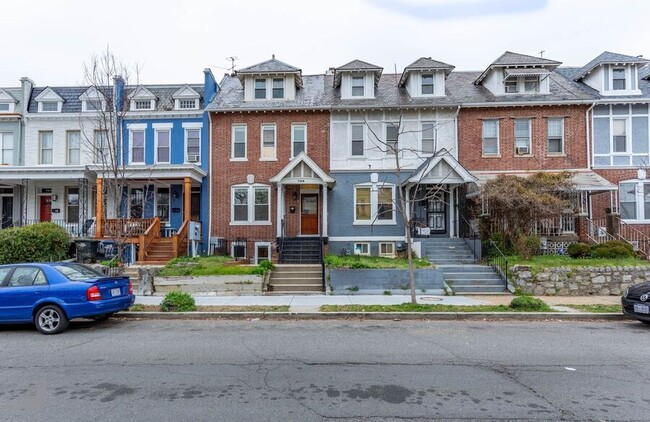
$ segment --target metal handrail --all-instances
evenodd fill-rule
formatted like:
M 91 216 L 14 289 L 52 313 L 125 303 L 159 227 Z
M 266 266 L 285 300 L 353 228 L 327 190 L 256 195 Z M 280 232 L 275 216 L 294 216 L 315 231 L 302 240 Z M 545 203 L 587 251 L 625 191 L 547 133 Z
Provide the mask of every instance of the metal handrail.
M 469 233 L 469 237 L 472 242 L 472 251 L 475 258 L 480 261 L 481 257 L 477 252 L 477 242 L 480 242 L 480 236 L 478 232 L 474 228 L 464 216 L 460 215 L 459 216 L 461 220 L 456 220 L 465 224 L 468 229 Z M 460 229 L 460 223 L 459 225 L 459 235 L 465 239 L 465 237 Z
M 621 220 L 620 217 L 616 217 L 616 221 L 617 221 L 619 225 L 618 236 L 620 240 L 623 240 L 631 244 L 636 243 L 639 252 L 645 256 L 646 258 L 650 258 L 650 238 L 649 236 Z
M 319 237 L 320 243 L 320 257 L 319 257 L 321 265 L 321 274 L 323 291 L 326 292 L 325 273 L 325 266 L 324 255 L 323 240 L 322 233 Z
M 283 259 L 284 246 L 285 234 L 285 220 L 283 217 L 281 220 L 281 229 L 278 249 L 279 255 L 279 262 L 282 263 Z
M 507 275 L 508 273 L 508 261 L 506 257 L 498 247 L 496 243 L 492 239 L 489 242 L 490 247 L 494 249 L 498 254 L 495 256 L 490 256 L 488 260 L 488 264 L 492 267 L 504 283 L 505 288 L 507 291 L 508 283 Z

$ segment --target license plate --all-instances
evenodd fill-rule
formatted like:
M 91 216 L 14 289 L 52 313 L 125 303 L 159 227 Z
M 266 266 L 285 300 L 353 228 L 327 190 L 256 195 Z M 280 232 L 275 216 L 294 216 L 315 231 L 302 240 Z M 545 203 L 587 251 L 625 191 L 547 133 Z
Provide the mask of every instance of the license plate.
M 650 307 L 649 305 L 639 304 L 634 304 L 634 311 L 635 313 L 650 314 Z
M 116 297 L 114 296 L 119 296 L 121 295 L 121 291 L 120 288 L 114 288 L 112 289 L 111 290 L 111 296 Z

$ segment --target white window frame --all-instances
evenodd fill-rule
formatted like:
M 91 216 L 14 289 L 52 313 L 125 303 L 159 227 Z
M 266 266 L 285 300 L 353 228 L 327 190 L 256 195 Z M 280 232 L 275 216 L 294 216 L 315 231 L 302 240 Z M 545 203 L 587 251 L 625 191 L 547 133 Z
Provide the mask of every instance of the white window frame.
M 199 109 L 199 98 L 178 98 L 176 99 L 175 100 L 175 109 L 178 110 L 195 110 Z M 184 107 L 182 106 L 183 102 L 191 102 L 189 101 L 193 102 L 193 103 L 192 107 Z
M 99 98 L 95 99 L 89 100 L 82 100 L 82 111 L 85 112 L 100 112 L 105 110 L 106 106 L 106 102 L 103 100 Z M 99 103 L 101 109 L 91 108 L 88 107 L 89 103 Z
M 127 128 L 129 132 L 129 164 L 145 164 L 146 160 L 146 134 L 147 124 L 128 124 Z M 143 144 L 142 148 L 143 150 L 143 154 L 142 161 L 133 161 L 133 136 L 135 132 L 143 132 Z
M 627 91 L 631 89 L 628 86 L 628 79 L 627 74 L 628 76 L 627 68 L 624 66 L 613 66 L 612 65 L 610 75 L 611 73 L 610 80 L 610 90 L 613 91 Z M 623 77 L 624 84 L 624 88 L 615 88 L 614 86 L 614 82 L 615 80 L 619 80 L 621 79 L 616 79 L 614 78 L 614 74 L 615 70 L 622 70 L 624 78 Z
M 15 165 L 14 161 L 14 157 L 15 139 L 14 132 L 0 132 L 0 164 Z M 6 148 L 5 141 L 11 136 L 11 149 Z M 10 156 L 10 162 L 6 161 L 5 151 L 11 151 Z
M 368 242 L 355 242 L 353 246 L 353 251 L 352 251 L 354 255 L 367 256 L 371 256 L 371 250 L 370 243 Z M 361 252 L 357 253 L 357 249 L 361 249 Z M 366 250 L 367 248 L 367 252 L 363 252 L 364 247 Z M 360 248 L 357 247 L 359 246 Z
M 612 115 L 610 122 L 610 150 L 612 155 L 631 155 L 631 136 L 630 123 L 631 119 L 628 117 L 620 117 L 616 115 Z M 625 121 L 625 151 L 615 151 L 614 121 L 621 120 Z
M 284 99 L 286 95 L 286 78 L 282 77 L 273 77 L 275 78 L 271 78 L 271 99 L 276 100 L 280 99 Z M 282 87 L 280 88 L 275 88 L 274 84 L 276 80 L 281 80 L 282 82 Z M 280 89 L 282 90 L 282 94 L 279 98 L 275 96 L 275 91 L 276 89 Z
M 353 98 L 362 98 L 366 96 L 365 81 L 366 79 L 365 75 L 351 75 L 350 80 L 350 96 Z M 354 90 L 354 88 L 361 88 L 362 92 L 360 95 L 355 95 Z M 355 84 L 355 80 L 359 80 L 360 78 L 361 82 L 362 82 L 360 86 L 356 85 Z
M 481 135 L 482 141 L 482 148 L 481 152 L 483 157 L 500 157 L 500 119 L 486 119 L 482 121 L 482 131 Z M 495 153 L 488 152 L 487 154 L 485 151 L 485 139 L 493 139 L 491 138 L 485 138 L 484 133 L 484 126 L 486 122 L 496 122 L 496 144 L 497 148 Z
M 523 84 L 522 84 L 524 91 L 524 93 L 528 94 L 532 94 L 539 93 L 540 91 L 540 86 L 541 82 L 539 76 L 525 76 L 523 79 Z M 530 90 L 526 87 L 527 83 L 531 82 L 534 81 L 535 85 L 535 89 L 534 90 Z
M 621 184 L 634 184 L 635 210 L 636 218 L 632 219 L 625 219 L 621 216 L 622 220 L 628 223 L 637 224 L 647 224 L 650 219 L 650 215 L 646 215 L 644 198 L 646 185 L 650 185 L 650 179 L 633 179 L 629 180 L 623 180 L 618 183 L 619 193 L 619 213 L 621 209 L 620 205 L 621 203 Z
M 149 111 L 154 109 L 155 107 L 155 100 L 151 99 L 133 99 L 132 98 L 131 103 L 130 111 Z M 143 103 L 148 103 L 148 104 L 146 108 L 142 107 L 138 107 L 138 103 L 145 104 Z
M 111 165 L 111 158 L 110 143 L 108 140 L 108 135 L 107 130 L 94 130 L 93 135 L 94 154 L 93 159 L 94 163 L 97 164 Z M 98 134 L 103 132 L 105 135 L 103 138 L 106 143 L 102 149 L 98 143 L 99 139 Z M 109 153 L 106 157 L 106 162 L 102 162 L 102 154 L 103 156 L 105 151 Z
M 419 139 L 420 139 L 419 151 L 423 154 L 431 154 L 435 153 L 436 139 L 437 134 L 436 125 L 436 121 L 425 121 L 420 123 L 420 135 Z M 432 138 L 424 138 L 425 129 L 424 125 L 432 125 Z M 424 150 L 424 143 L 425 139 L 427 140 L 431 139 L 432 143 L 432 151 L 429 152 Z
M 154 163 L 159 164 L 171 164 L 172 150 L 171 133 L 173 125 L 172 123 L 153 123 L 152 126 L 154 130 Z M 169 134 L 168 142 L 169 142 L 168 148 L 169 150 L 169 159 L 166 161 L 159 161 L 158 153 L 159 147 L 159 132 L 168 132 Z
M 277 125 L 273 123 L 274 124 L 268 123 L 264 123 L 260 125 L 260 161 L 277 161 Z M 273 144 L 273 156 L 265 157 L 264 150 L 265 152 L 265 148 L 269 149 L 272 147 L 264 147 L 264 133 L 266 129 L 273 129 L 273 137 L 274 135 Z
M 271 225 L 272 215 L 272 210 L 271 206 L 272 200 L 272 191 L 271 186 L 262 184 L 239 184 L 231 186 L 230 205 L 230 225 Z M 268 220 L 255 220 L 255 191 L 258 189 L 265 189 L 268 193 Z M 247 189 L 247 220 L 234 221 L 235 211 L 234 193 L 236 189 Z
M 81 163 L 81 132 L 77 130 L 68 130 L 70 131 L 66 131 L 66 164 L 71 165 L 80 165 Z M 79 161 L 75 163 L 71 162 L 70 156 L 71 148 L 70 142 L 71 138 L 71 134 L 72 134 L 74 133 L 78 134 L 79 140 L 79 144 L 77 149 L 79 150 Z
M 258 248 L 266 248 L 268 253 L 268 260 L 271 261 L 272 259 L 272 251 L 271 246 L 273 245 L 269 242 L 255 242 L 254 245 L 254 263 L 259 266 L 260 260 L 259 262 Z
M 158 189 L 168 189 L 168 200 L 167 204 L 168 208 L 168 220 L 161 220 L 161 222 L 169 223 L 171 220 L 171 208 L 172 194 L 172 190 L 171 186 L 154 186 L 153 200 L 154 204 L 153 203 L 154 217 L 158 216 L 158 208 L 159 204 L 158 197 Z M 145 200 L 146 202 L 146 195 Z
M 201 165 L 202 159 L 202 131 L 203 127 L 202 123 L 198 122 L 187 122 L 182 124 L 184 131 L 184 152 L 183 150 L 184 158 L 184 164 L 190 164 Z M 188 136 L 189 130 L 199 130 L 199 148 L 198 161 L 194 162 L 190 162 L 188 159 Z
M 422 73 L 420 77 L 420 95 L 426 97 L 435 95 L 435 73 Z M 424 80 L 425 76 L 431 76 L 431 84 L 426 84 L 425 86 Z M 424 87 L 427 86 L 431 86 L 431 93 L 424 93 Z
M 233 124 L 231 127 L 231 161 L 247 161 L 247 149 L 248 145 L 247 138 L 247 124 Z M 244 157 L 235 157 L 235 137 L 236 129 L 243 129 L 244 135 Z
M 514 140 L 515 156 L 528 156 L 532 155 L 532 119 L 528 118 L 518 118 L 514 120 L 513 128 L 514 132 Z M 524 122 L 524 120 L 527 124 L 528 128 L 528 134 L 526 143 L 527 145 L 522 147 L 517 145 L 518 138 L 516 131 L 517 126 L 517 122 Z M 518 148 L 525 148 L 528 150 L 524 153 L 518 153 Z
M 379 242 L 378 252 L 378 256 L 383 257 L 394 257 L 396 256 L 395 251 L 395 242 Z M 389 254 L 388 252 L 382 253 L 382 246 L 390 246 L 390 247 L 392 251 Z
M 565 154 L 565 126 L 563 117 L 548 117 L 547 120 L 547 155 L 561 155 Z M 555 152 L 551 152 L 549 147 L 551 138 L 549 132 L 549 127 L 550 127 L 548 123 L 551 121 L 555 121 L 558 120 L 561 122 L 561 134 L 560 139 L 561 147 L 561 151 Z M 556 137 L 552 139 L 557 139 Z
M 385 135 L 385 143 L 386 155 L 394 156 L 395 154 L 399 152 L 399 136 L 400 136 L 398 124 L 394 122 L 388 122 L 384 125 L 385 127 L 384 131 Z M 389 128 L 394 128 L 396 132 L 396 137 L 394 141 L 394 144 L 391 148 L 393 141 L 389 141 L 388 134 Z
M 40 131 L 38 132 L 39 138 L 39 164 L 44 165 L 52 165 L 54 162 L 54 158 L 53 154 L 54 148 L 54 131 L 50 130 L 46 130 L 44 131 Z M 45 133 L 49 133 L 53 136 L 51 136 L 52 144 L 50 148 L 47 149 L 51 150 L 51 162 L 47 163 L 43 163 L 43 150 L 44 152 L 43 143 L 43 134 Z
M 504 92 L 507 94 L 517 94 L 519 91 L 519 83 L 518 78 L 514 77 L 516 78 L 509 78 L 504 81 Z M 514 91 L 510 91 L 508 90 L 509 86 L 514 86 Z
M 127 204 L 127 214 L 128 218 L 145 218 L 145 213 L 147 206 L 147 197 L 149 193 L 148 186 L 146 185 L 133 185 L 128 187 Z M 137 189 L 141 189 L 143 194 L 142 197 L 142 212 L 141 217 L 131 217 L 132 207 L 134 203 L 132 200 L 132 191 Z M 155 191 L 154 193 L 154 199 L 155 197 Z M 154 211 L 155 213 L 155 206 Z
M 296 156 L 297 155 L 295 151 L 295 128 L 299 127 L 303 127 L 304 131 L 304 139 L 302 142 L 304 145 L 303 151 L 307 154 L 307 123 L 292 123 L 291 130 L 291 156 L 292 158 Z
M 60 113 L 62 109 L 62 103 L 61 101 L 53 100 L 46 100 L 44 101 L 38 101 L 38 112 L 41 113 Z M 57 105 L 57 109 L 55 110 L 45 110 L 43 106 L 46 103 L 51 104 L 56 103 Z
M 252 96 L 253 100 L 263 100 L 268 98 L 268 79 L 266 78 L 253 78 L 253 94 Z M 257 89 L 256 82 L 259 81 L 264 81 L 264 95 L 265 96 L 257 98 L 257 93 L 258 87 Z
M 0 114 L 3 113 L 14 113 L 15 109 L 15 103 L 11 101 L 2 101 L 1 103 L 0 101 L 0 105 L 7 105 L 7 110 L 0 110 Z
M 396 187 L 394 184 L 384 183 L 362 183 L 354 185 L 353 191 L 353 225 L 396 225 Z M 361 220 L 357 219 L 356 209 L 357 203 L 357 189 L 359 188 L 370 189 L 370 219 L 366 220 Z M 379 199 L 379 190 L 382 188 L 391 188 L 392 206 L 392 214 L 390 219 L 378 219 Z
M 366 128 L 364 123 L 352 122 L 349 126 L 349 137 L 350 141 L 349 146 L 349 158 L 365 158 L 366 134 Z M 353 134 L 353 126 L 362 126 L 362 154 L 353 154 L 354 149 L 353 146 L 354 139 L 352 138 Z

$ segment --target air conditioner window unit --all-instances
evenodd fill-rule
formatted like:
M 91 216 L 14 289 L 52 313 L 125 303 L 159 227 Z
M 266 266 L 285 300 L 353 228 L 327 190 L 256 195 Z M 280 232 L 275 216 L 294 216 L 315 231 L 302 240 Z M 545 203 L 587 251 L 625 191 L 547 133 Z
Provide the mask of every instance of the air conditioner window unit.
M 515 150 L 516 155 L 526 155 L 530 153 L 529 148 L 530 147 L 516 147 Z
M 188 162 L 198 162 L 199 160 L 199 155 L 188 155 Z

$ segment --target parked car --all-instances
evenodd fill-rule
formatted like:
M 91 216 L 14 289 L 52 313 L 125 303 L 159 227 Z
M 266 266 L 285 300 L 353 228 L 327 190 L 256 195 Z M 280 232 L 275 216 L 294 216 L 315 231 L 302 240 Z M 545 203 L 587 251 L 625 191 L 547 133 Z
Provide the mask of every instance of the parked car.
M 4 265 L 0 266 L 0 324 L 33 323 L 42 334 L 58 334 L 67 328 L 71 319 L 78 318 L 90 318 L 98 320 L 110 317 L 113 313 L 127 309 L 133 304 L 135 297 L 128 277 L 110 277 L 83 265 L 74 263 L 31 263 Z
M 634 318 L 645 324 L 650 324 L 650 282 L 644 282 L 646 283 L 637 284 L 630 287 L 625 291 L 621 299 L 624 314 Z

